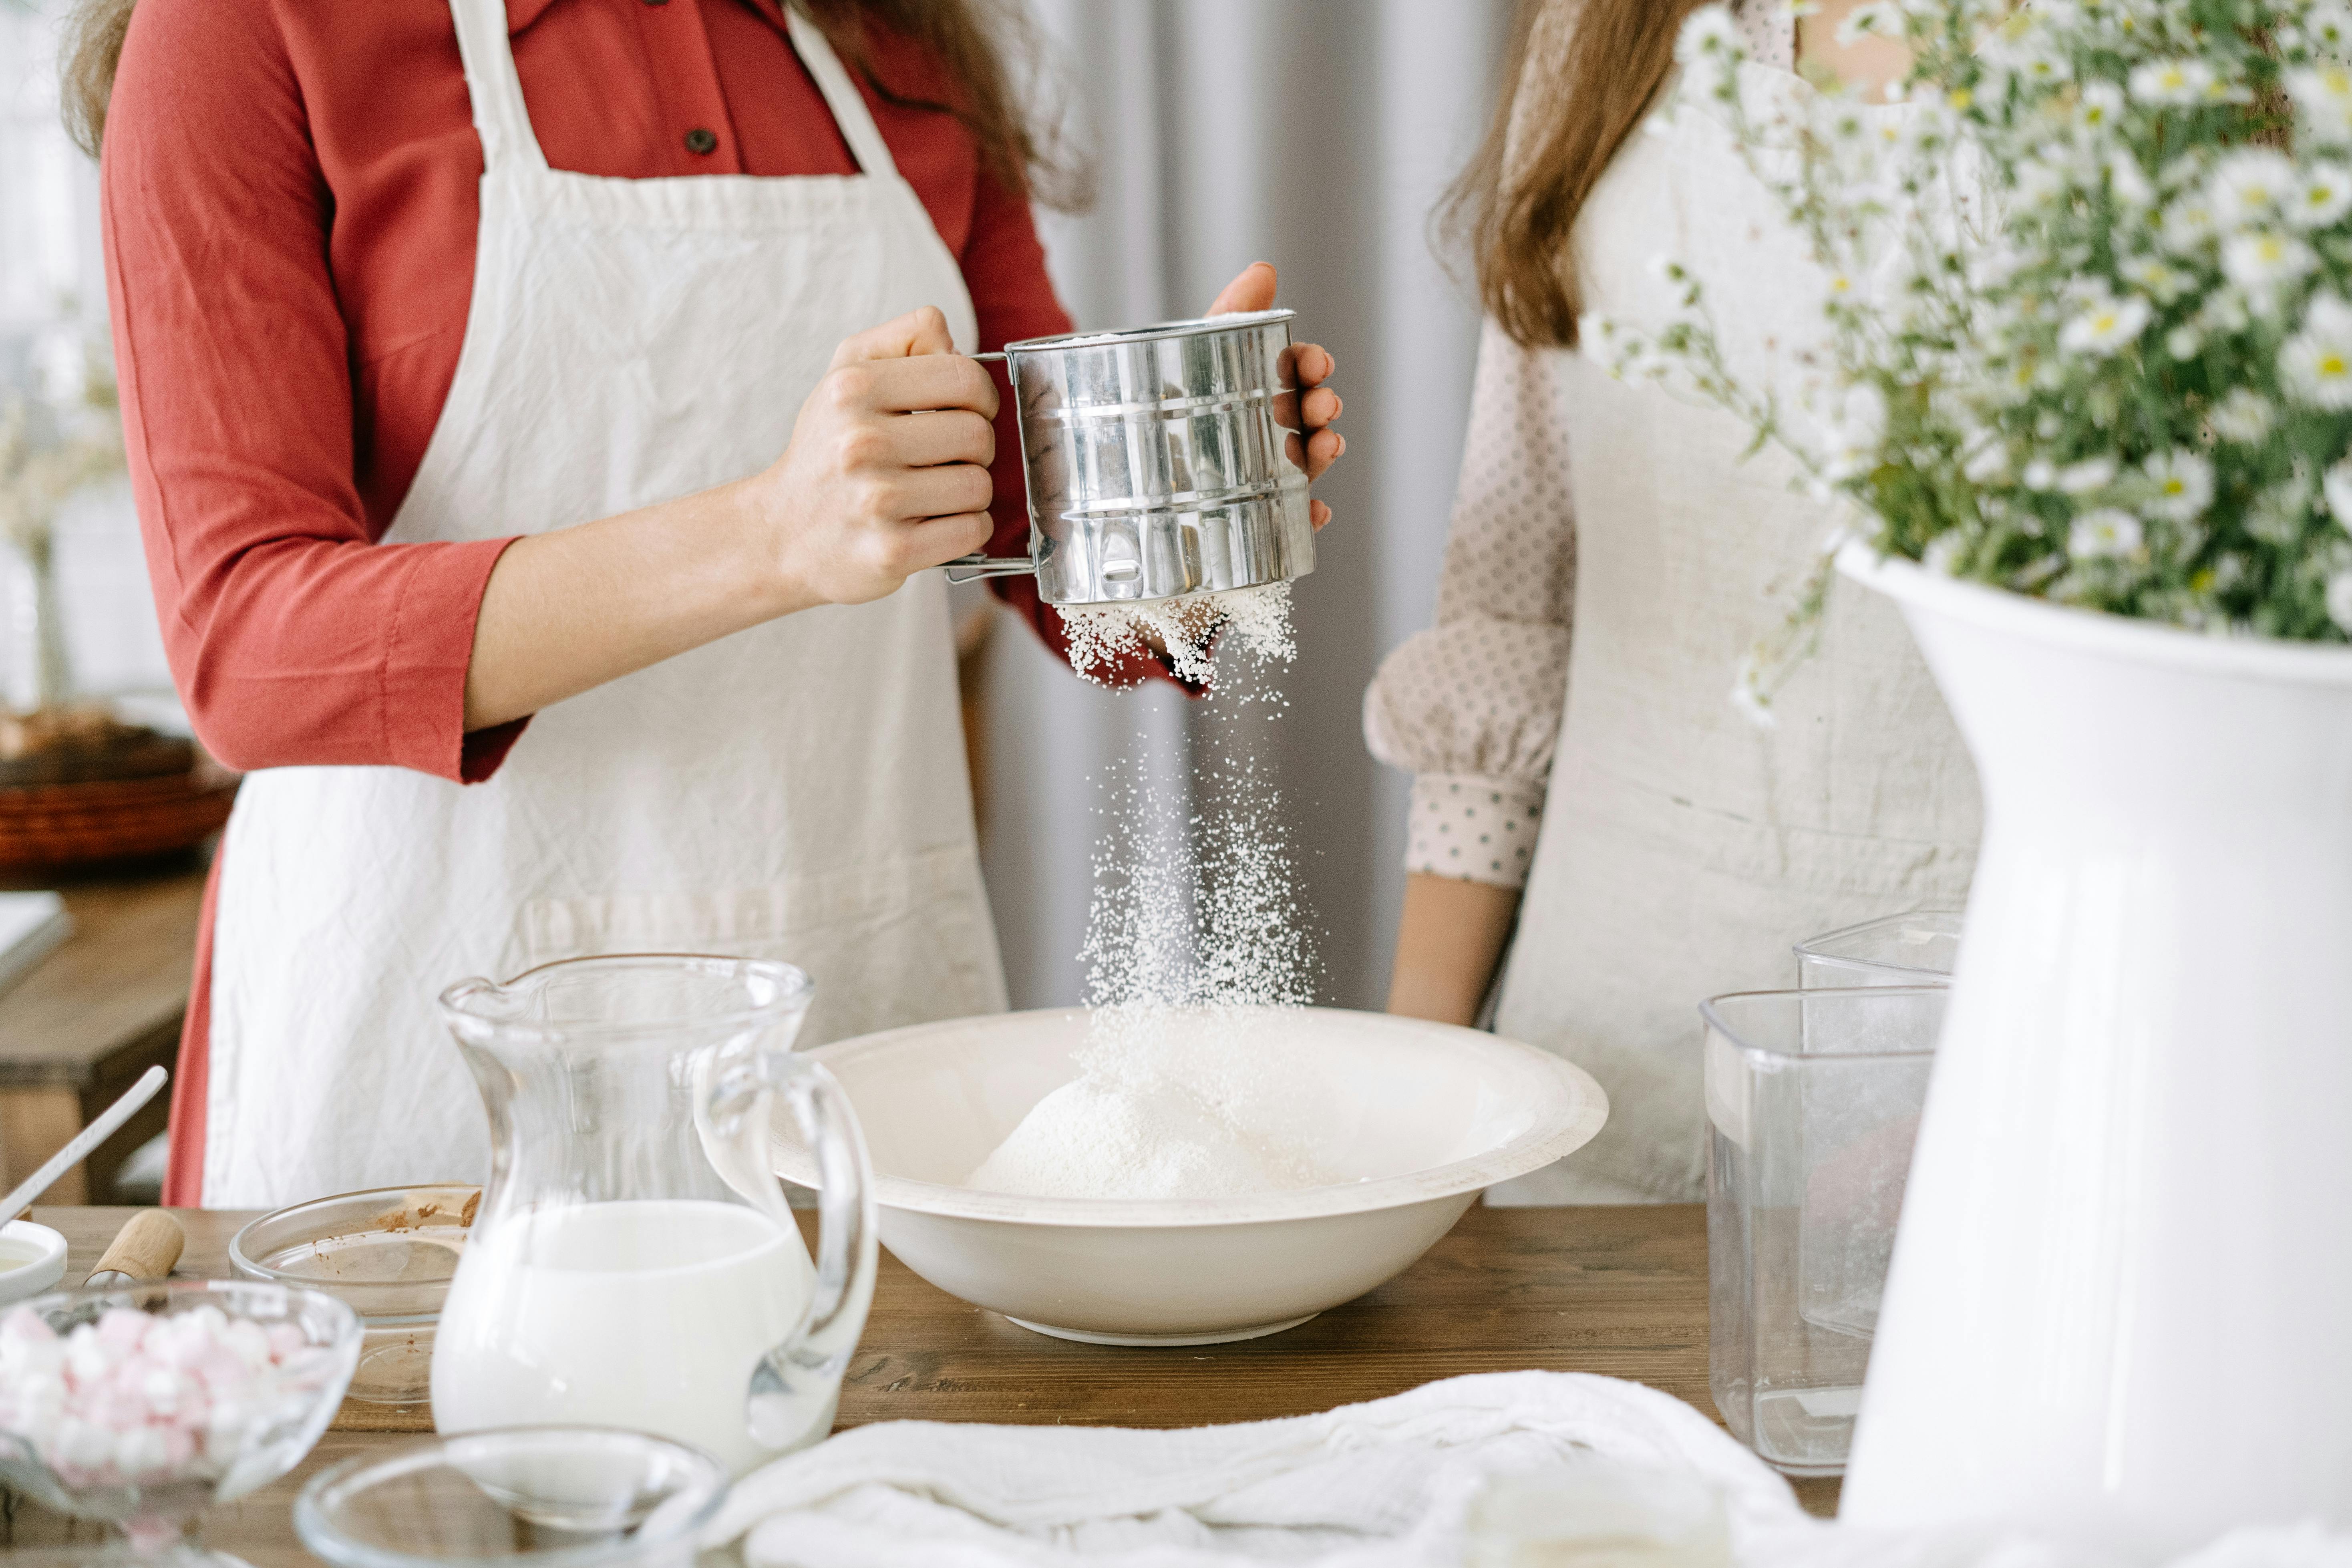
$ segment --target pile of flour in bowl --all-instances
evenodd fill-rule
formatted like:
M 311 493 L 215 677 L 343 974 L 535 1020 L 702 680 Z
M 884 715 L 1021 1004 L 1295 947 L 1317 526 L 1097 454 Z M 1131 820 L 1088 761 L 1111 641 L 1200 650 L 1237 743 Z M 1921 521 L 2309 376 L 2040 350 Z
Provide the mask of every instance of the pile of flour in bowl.
M 1265 1039 L 1261 1016 L 1234 1009 L 1129 1005 L 1095 1009 L 1079 1058 L 1081 1076 L 1044 1098 L 964 1184 L 971 1188 L 1045 1197 L 1179 1199 L 1234 1197 L 1328 1184 L 1342 1179 L 1322 1163 L 1316 1151 L 1310 1108 L 1322 1100 L 1307 1081 L 1288 1082 L 1278 1040 Z
M 1251 763 L 1214 752 L 1197 772 L 1207 805 L 1198 811 L 1138 776 L 1113 791 L 1110 830 L 1098 845 L 1086 949 L 1091 1010 L 1076 1079 L 1047 1095 L 963 1184 L 971 1188 L 1034 1196 L 1133 1199 L 1223 1198 L 1341 1181 L 1318 1154 L 1330 1093 L 1285 1049 L 1285 1011 L 1312 1003 L 1316 971 L 1312 943 L 1299 907 L 1281 798 Z

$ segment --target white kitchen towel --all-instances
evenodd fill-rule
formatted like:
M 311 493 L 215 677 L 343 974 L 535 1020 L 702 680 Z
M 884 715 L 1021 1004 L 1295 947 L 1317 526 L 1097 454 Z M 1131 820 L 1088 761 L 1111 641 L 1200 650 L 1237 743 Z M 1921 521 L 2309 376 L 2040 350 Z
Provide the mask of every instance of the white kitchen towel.
M 1175 1430 L 889 1423 L 859 1427 L 753 1472 L 738 1483 L 709 1539 L 742 1542 L 751 1568 L 1028 1568 L 1081 1561 L 1108 1568 L 1225 1568 L 1252 1561 L 1336 1568 L 1408 1568 L 1459 1562 L 1468 1501 L 1488 1477 L 1595 1457 L 1697 1477 L 1722 1491 L 1735 1538 L 1811 1529 L 1784 1481 L 1683 1400 L 1635 1384 L 1587 1374 L 1526 1372 L 1460 1377 L 1381 1400 L 1291 1419 Z
M 713 1546 L 740 1540 L 748 1568 L 1464 1568 L 1472 1501 L 1491 1480 L 1511 1474 L 1601 1463 L 1696 1479 L 1722 1496 L 1730 1563 L 1758 1568 L 2141 1568 L 2147 1562 L 2015 1539 L 1961 1533 L 1889 1535 L 1808 1519 L 1782 1479 L 1686 1403 L 1640 1384 L 1588 1374 L 1524 1372 L 1455 1377 L 1389 1398 L 1292 1419 L 1165 1431 L 903 1422 L 863 1426 L 745 1476 L 705 1539 Z M 2240 1531 L 2174 1563 L 2173 1568 L 2352 1568 L 2352 1538 L 2306 1527 Z M 1619 1563 L 1648 1560 L 1640 1542 L 1620 1537 L 1586 1556 L 1531 1551 L 1486 1562 Z M 1658 1561 L 1707 1563 L 1708 1554 Z

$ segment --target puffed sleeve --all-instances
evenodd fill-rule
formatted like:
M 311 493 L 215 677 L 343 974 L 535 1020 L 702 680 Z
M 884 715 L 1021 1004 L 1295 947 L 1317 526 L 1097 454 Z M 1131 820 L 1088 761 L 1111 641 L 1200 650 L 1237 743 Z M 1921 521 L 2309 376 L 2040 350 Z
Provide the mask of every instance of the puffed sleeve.
M 1549 358 L 1559 351 L 1525 349 L 1490 321 L 1483 331 L 1465 446 L 1440 584 L 1436 625 L 1405 641 L 1384 660 L 1365 697 L 1363 729 L 1374 756 L 1414 773 L 1406 868 L 1516 889 L 1526 880 L 1560 722 L 1569 653 L 1575 549 L 1566 433 Z
M 216 757 L 240 769 L 303 764 L 392 764 L 467 782 L 489 775 L 520 731 L 520 722 L 467 736 L 462 709 L 475 618 L 490 570 L 509 540 L 388 546 L 373 543 L 355 486 L 351 349 L 327 258 L 331 199 L 312 148 L 299 85 L 272 7 L 257 0 L 142 0 L 130 28 L 106 127 L 101 184 L 110 303 L 132 482 L 167 654 L 194 730 Z

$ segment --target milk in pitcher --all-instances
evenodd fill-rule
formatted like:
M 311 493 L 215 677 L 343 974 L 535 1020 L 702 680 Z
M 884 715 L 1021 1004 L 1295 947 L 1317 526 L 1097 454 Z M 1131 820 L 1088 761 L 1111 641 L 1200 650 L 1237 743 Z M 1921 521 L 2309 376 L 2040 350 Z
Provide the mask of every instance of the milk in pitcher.
M 445 1434 L 522 1424 L 583 1424 L 645 1430 L 702 1447 L 739 1475 L 772 1455 L 752 1441 L 746 1401 L 755 1365 L 799 1322 L 813 1289 L 814 1271 L 799 1237 L 746 1205 L 688 1199 L 603 1202 L 514 1215 L 474 1245 L 452 1283 L 436 1343 L 430 1386 L 436 1427 Z

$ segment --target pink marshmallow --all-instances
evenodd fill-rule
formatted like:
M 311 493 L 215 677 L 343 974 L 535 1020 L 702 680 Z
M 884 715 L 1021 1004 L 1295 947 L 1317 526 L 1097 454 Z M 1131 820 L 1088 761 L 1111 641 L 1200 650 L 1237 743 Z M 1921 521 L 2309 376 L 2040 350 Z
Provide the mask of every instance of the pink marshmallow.
M 116 1350 L 136 1350 L 147 1337 L 152 1321 L 149 1314 L 133 1309 L 118 1307 L 106 1310 L 98 1321 L 98 1335 L 102 1342 Z
M 0 1337 L 36 1342 L 54 1342 L 59 1337 L 47 1321 L 26 1307 L 19 1306 L 0 1320 Z

